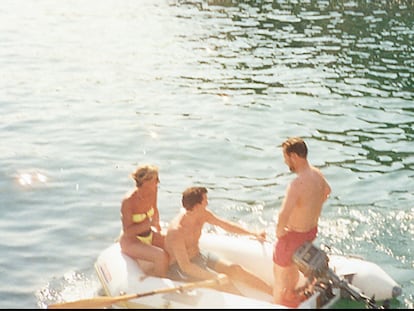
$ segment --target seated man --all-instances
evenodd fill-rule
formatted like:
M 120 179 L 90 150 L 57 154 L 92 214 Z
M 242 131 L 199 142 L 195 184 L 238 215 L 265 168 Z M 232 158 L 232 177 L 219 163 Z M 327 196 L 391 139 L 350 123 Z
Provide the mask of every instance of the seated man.
M 221 259 L 210 253 L 199 250 L 199 240 L 202 233 L 202 228 L 205 223 L 218 226 L 231 233 L 249 235 L 255 236 L 258 240 L 265 240 L 265 232 L 255 233 L 244 228 L 237 224 L 218 217 L 206 208 L 208 204 L 207 195 L 207 189 L 204 187 L 190 187 L 183 192 L 182 199 L 183 208 L 180 212 L 171 222 L 167 231 L 165 239 L 165 249 L 169 255 L 169 269 L 166 276 L 175 280 L 180 280 L 193 281 L 214 278 L 221 274 L 225 274 L 231 280 L 242 282 L 251 287 L 271 295 L 273 290 L 271 286 L 264 281 L 241 266 Z M 222 289 L 239 294 L 238 290 L 231 285 L 230 286 Z

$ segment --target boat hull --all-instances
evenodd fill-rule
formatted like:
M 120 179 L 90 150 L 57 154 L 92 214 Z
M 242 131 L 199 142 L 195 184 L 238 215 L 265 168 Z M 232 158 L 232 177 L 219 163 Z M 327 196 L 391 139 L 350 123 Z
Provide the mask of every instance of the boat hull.
M 190 308 L 194 309 L 201 308 L 250 308 L 282 309 L 286 307 L 272 303 L 272 297 L 266 294 L 245 286 L 239 283 L 234 284 L 244 296 L 236 295 L 209 288 L 196 288 L 187 291 L 156 294 L 120 302 L 114 307 L 125 308 Z M 121 252 L 119 243 L 114 243 L 102 252 L 95 263 L 95 269 L 103 287 L 105 294 L 112 297 L 127 294 L 141 293 L 180 286 L 185 283 L 146 275 L 141 264 Z M 215 253 L 221 258 L 240 264 L 260 277 L 270 284 L 273 284 L 273 264 L 272 259 L 273 245 L 269 242 L 262 243 L 254 239 L 242 236 L 234 236 L 219 234 L 203 233 L 200 240 L 200 248 Z M 363 286 L 362 291 L 369 295 L 374 293 L 377 300 L 391 298 L 392 287 L 397 285 L 384 271 L 374 264 L 360 259 L 349 259 L 340 256 L 336 257 L 330 256 L 330 264 L 332 269 L 339 272 L 340 277 L 353 275 L 353 281 L 359 285 L 363 279 Z M 322 308 L 330 308 L 340 297 L 340 289 L 334 288 L 332 292 L 332 297 L 322 303 L 321 293 L 317 292 L 298 307 L 311 309 Z M 381 279 L 382 285 L 378 287 L 378 283 L 367 284 L 374 276 L 376 280 Z M 373 267 L 367 272 L 367 266 Z M 302 275 L 301 280 L 306 281 Z M 354 265 L 358 265 L 358 271 Z M 361 270 L 361 266 L 365 274 Z
M 263 279 L 271 284 L 273 281 L 273 264 L 272 260 L 274 244 L 270 242 L 259 242 L 258 240 L 243 236 L 236 238 L 226 235 L 205 234 L 201 236 L 200 245 L 201 249 L 208 249 L 231 261 L 238 262 L 248 269 L 252 270 Z M 369 297 L 375 297 L 376 300 L 383 300 L 395 298 L 401 294 L 401 288 L 383 269 L 376 264 L 360 257 L 328 254 L 329 260 L 329 266 L 341 279 L 345 279 L 348 283 L 357 288 L 365 295 Z M 348 297 L 344 294 L 343 297 Z
M 171 279 L 147 276 L 136 261 L 121 252 L 119 244 L 115 243 L 102 252 L 95 264 L 95 268 L 104 290 L 107 296 L 116 296 L 124 294 L 140 293 L 167 288 L 173 288 L 185 283 L 169 280 Z M 282 306 L 275 305 L 268 301 L 258 300 L 223 292 L 208 288 L 195 288 L 194 290 L 151 295 L 137 299 L 133 299 L 117 303 L 115 307 L 124 308 L 166 308 L 177 309 L 190 308 L 194 309 L 201 308 L 237 308 L 241 309 L 246 308 L 250 309 L 257 308 L 285 308 Z

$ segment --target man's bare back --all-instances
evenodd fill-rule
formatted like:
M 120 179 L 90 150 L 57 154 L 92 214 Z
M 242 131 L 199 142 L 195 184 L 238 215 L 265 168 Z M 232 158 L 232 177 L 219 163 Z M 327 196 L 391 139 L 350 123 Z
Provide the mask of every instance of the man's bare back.
M 175 250 L 173 252 L 173 247 L 180 241 L 184 242 L 185 247 L 185 251 L 190 259 L 196 256 L 200 253 L 199 246 L 199 241 L 201 234 L 201 232 L 204 222 L 199 221 L 195 222 L 185 216 L 185 211 L 182 211 L 179 215 L 174 218 L 171 222 L 168 229 L 168 234 L 166 237 L 165 249 L 170 255 L 170 265 L 176 262 Z
M 307 232 L 318 225 L 318 219 L 319 219 L 323 204 L 330 192 L 329 186 L 318 168 L 311 166 L 306 170 L 302 172 L 291 183 L 288 195 L 292 195 L 297 198 L 296 205 L 292 210 L 286 226 L 289 230 L 299 232 Z

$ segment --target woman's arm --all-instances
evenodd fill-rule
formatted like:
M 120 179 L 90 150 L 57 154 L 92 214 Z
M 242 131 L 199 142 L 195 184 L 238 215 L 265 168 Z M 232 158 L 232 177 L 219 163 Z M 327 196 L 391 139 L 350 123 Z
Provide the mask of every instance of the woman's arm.
M 148 218 L 139 223 L 134 223 L 132 219 L 132 213 L 130 208 L 129 207 L 129 203 L 126 199 L 122 202 L 121 211 L 121 218 L 123 230 L 123 234 L 128 237 L 134 237 L 147 231 L 151 224 Z

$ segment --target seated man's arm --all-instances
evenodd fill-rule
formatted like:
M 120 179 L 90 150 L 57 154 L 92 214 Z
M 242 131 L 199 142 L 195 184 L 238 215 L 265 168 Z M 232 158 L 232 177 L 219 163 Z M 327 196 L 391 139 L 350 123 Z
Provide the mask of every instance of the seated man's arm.
M 246 235 L 251 235 L 255 237 L 259 240 L 264 241 L 266 238 L 266 234 L 264 230 L 260 232 L 251 231 L 236 223 L 217 216 L 215 214 L 208 210 L 206 210 L 206 221 L 211 224 L 214 225 L 218 226 L 230 233 Z

